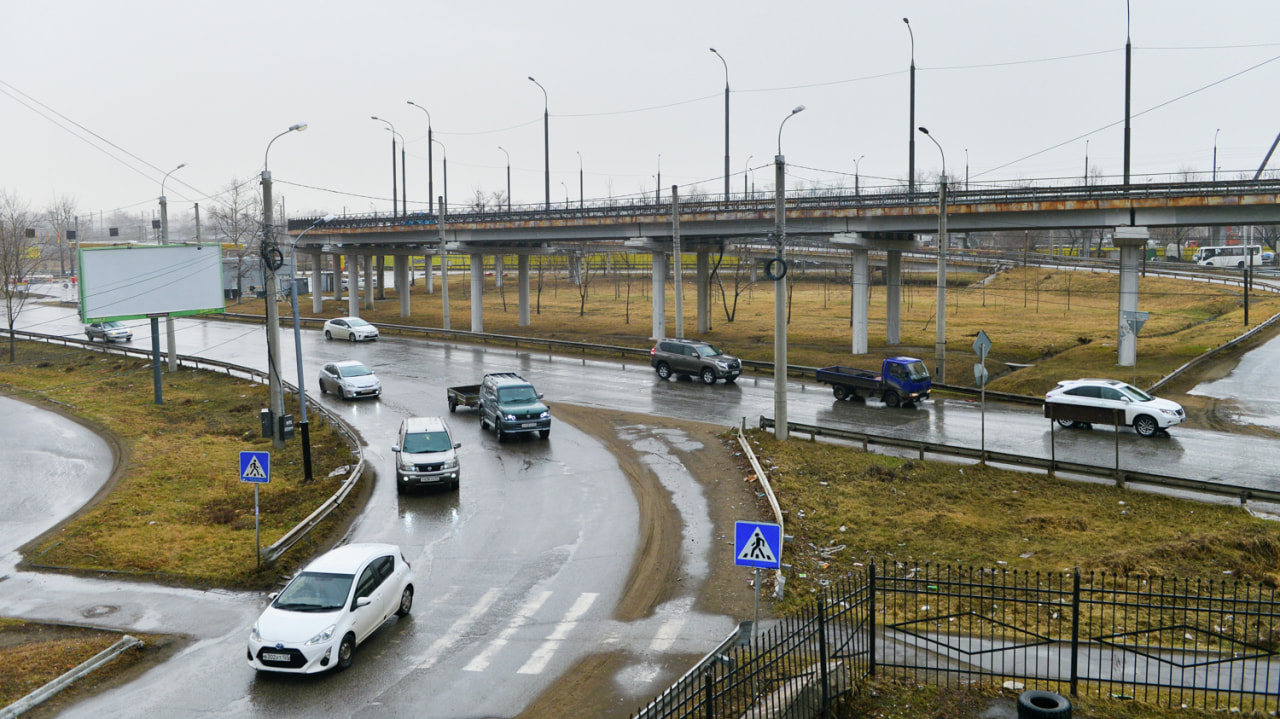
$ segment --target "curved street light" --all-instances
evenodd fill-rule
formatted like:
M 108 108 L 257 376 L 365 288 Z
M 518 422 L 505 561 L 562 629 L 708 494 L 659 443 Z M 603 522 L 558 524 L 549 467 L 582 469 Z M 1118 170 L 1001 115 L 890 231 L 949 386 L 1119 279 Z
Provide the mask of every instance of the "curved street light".
M 915 79 L 916 69 L 914 59 L 914 36 L 908 18 L 904 17 L 903 21 L 906 25 L 909 33 L 910 43 L 910 69 L 909 73 L 910 79 L 909 102 L 909 152 L 908 175 L 908 193 L 914 192 L 915 158 L 915 135 L 914 130 L 915 124 Z
M 584 208 L 584 177 L 582 156 L 580 151 L 575 151 L 578 156 L 579 162 L 580 198 L 580 209 Z
M 778 134 L 778 150 L 775 160 L 775 223 L 776 259 L 769 264 L 777 264 L 776 274 L 767 265 L 766 272 L 775 282 L 774 400 L 775 412 L 775 438 L 785 440 L 789 435 L 787 420 L 787 358 L 785 228 L 785 161 L 781 147 L 782 130 L 788 120 L 805 109 L 805 105 L 798 105 L 780 122 Z
M 806 109 L 805 105 L 799 105 L 794 108 L 788 116 L 782 120 L 779 127 L 778 138 L 778 150 L 777 155 L 782 156 L 781 143 L 781 139 L 783 127 L 790 118 Z
M 550 189 L 549 166 L 549 99 L 545 88 L 531 76 L 527 78 L 540 88 L 544 96 L 544 139 L 545 197 L 544 201 L 546 210 L 550 210 Z
M 505 150 L 502 146 L 498 146 L 498 149 L 503 152 L 506 157 L 506 172 L 507 194 L 507 207 L 509 213 L 511 210 L 511 169 L 509 152 Z
M 945 154 L 941 145 L 929 132 L 925 127 L 920 127 L 919 131 L 929 138 L 938 148 L 942 159 L 942 171 L 939 181 L 939 226 L 937 246 L 937 295 L 935 348 L 936 382 L 945 383 L 945 363 L 946 341 L 945 329 L 946 311 L 946 268 L 947 234 L 947 182 Z
M 864 154 L 855 159 L 855 195 L 860 195 L 859 177 L 860 175 L 860 161 L 866 156 Z
M 406 100 L 407 104 L 411 105 L 423 111 L 427 115 L 428 123 L 428 164 L 429 168 L 428 173 L 428 192 L 429 196 L 428 213 L 434 213 L 434 205 L 433 172 L 432 141 L 432 130 L 431 117 L 429 111 L 424 107 L 415 103 L 411 100 Z
M 716 55 L 721 61 L 724 67 L 725 77 L 725 146 L 724 169 L 724 194 L 727 202 L 730 192 L 729 186 L 730 170 L 730 135 L 729 131 L 730 125 L 730 92 L 729 75 L 727 63 L 721 54 L 714 48 L 710 48 L 710 52 Z
M 754 155 L 749 155 L 744 164 L 744 197 L 748 196 L 749 193 L 748 188 L 748 176 L 750 173 L 750 162 Z
M 284 446 L 283 428 L 280 420 L 284 415 L 284 402 L 279 359 L 279 327 L 276 273 L 280 266 L 282 258 L 274 242 L 272 182 L 268 167 L 269 151 L 274 141 L 287 134 L 307 129 L 307 123 L 297 123 L 272 138 L 264 152 L 264 162 L 262 174 L 263 234 L 261 253 L 263 258 L 264 292 L 266 297 L 265 308 L 268 354 L 269 409 L 272 427 L 273 446 L 278 449 Z
M 319 225 L 332 221 L 336 215 L 329 214 L 312 223 L 294 239 L 291 249 L 291 298 L 292 320 L 295 346 L 297 377 L 297 388 L 300 406 L 300 416 L 299 427 L 303 445 L 304 481 L 313 480 L 307 404 L 300 338 L 300 331 L 298 297 L 298 285 L 296 275 L 296 252 L 297 244 L 305 234 Z M 312 292 L 318 292 L 319 288 L 313 288 Z
M 395 129 L 393 124 L 389 121 L 376 116 L 371 116 L 371 119 L 386 124 L 392 135 L 392 146 L 391 163 L 393 178 L 393 201 L 392 216 L 395 216 L 398 208 L 397 185 L 398 183 L 396 169 L 396 137 L 399 133 Z

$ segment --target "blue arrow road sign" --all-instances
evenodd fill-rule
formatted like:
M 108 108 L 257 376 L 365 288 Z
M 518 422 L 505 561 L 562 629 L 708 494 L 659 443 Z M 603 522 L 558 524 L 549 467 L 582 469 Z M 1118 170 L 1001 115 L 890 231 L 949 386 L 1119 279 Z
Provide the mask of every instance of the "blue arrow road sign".
M 735 526 L 735 565 L 771 569 L 780 568 L 781 544 L 781 526 L 777 524 L 745 521 L 736 521 Z
M 240 478 L 242 482 L 265 483 L 270 483 L 270 452 L 241 451 L 240 456 Z

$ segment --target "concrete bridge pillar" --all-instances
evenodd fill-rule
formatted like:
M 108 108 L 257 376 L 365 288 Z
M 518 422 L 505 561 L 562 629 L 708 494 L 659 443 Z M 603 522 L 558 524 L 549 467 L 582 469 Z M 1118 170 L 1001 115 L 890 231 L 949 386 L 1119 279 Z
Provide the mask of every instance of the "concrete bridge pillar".
M 347 274 L 347 280 L 348 290 L 347 294 L 348 302 L 348 316 L 353 317 L 358 317 L 360 308 L 359 302 L 358 285 L 358 257 L 353 255 L 345 255 Z M 341 281 L 335 274 L 335 281 L 337 284 L 337 289 L 341 292 Z
M 697 313 L 696 330 L 699 334 L 708 333 L 711 329 L 711 318 L 710 251 L 705 249 L 699 249 L 696 254 L 696 309 Z
M 1139 271 L 1149 235 L 1147 227 L 1117 227 L 1113 235 L 1113 242 L 1120 250 L 1120 280 L 1118 326 L 1118 365 L 1123 366 L 1134 366 L 1136 362 L 1136 336 L 1124 318 L 1126 312 L 1136 312 L 1138 308 L 1138 293 Z
M 385 255 L 379 253 L 376 258 L 376 299 L 381 300 L 385 299 Z
M 495 286 L 498 288 L 503 288 L 504 259 L 502 255 L 494 255 L 495 279 Z
M 665 288 L 666 270 L 668 262 L 668 253 L 655 250 L 652 254 L 652 325 L 653 339 L 663 339 L 666 335 L 665 298 Z
M 400 302 L 400 316 L 408 318 L 411 314 L 411 304 L 410 285 L 409 281 L 411 256 L 407 255 L 398 255 L 394 257 L 395 285 Z
M 853 248 L 852 253 L 852 347 L 851 352 L 855 355 L 866 354 L 868 350 L 869 268 L 869 252 L 864 248 Z
M 434 293 L 434 278 L 433 255 L 427 254 L 425 257 L 425 262 L 424 281 L 426 294 L 430 295 Z
M 474 253 L 470 255 L 471 319 L 471 332 L 483 332 L 483 286 L 484 282 L 483 261 L 483 254 Z
M 333 290 L 336 302 L 342 303 L 345 294 L 342 289 L 342 267 L 344 260 L 349 260 L 348 256 L 335 253 L 332 257 L 332 274 L 334 285 Z
M 314 315 L 323 313 L 323 294 L 321 285 L 322 277 L 322 268 L 323 254 L 319 251 L 315 251 L 313 257 L 311 275 L 311 286 L 313 311 Z
M 364 308 L 372 310 L 374 306 L 374 259 L 371 255 L 364 258 L 364 267 L 365 283 L 363 295 L 363 300 Z
M 890 345 L 898 345 L 901 341 L 901 282 L 902 252 L 891 250 L 887 252 L 885 277 L 886 281 L 886 342 Z
M 518 282 L 519 326 L 525 327 L 530 325 L 530 311 L 529 307 L 530 291 L 530 256 L 522 253 L 518 258 Z

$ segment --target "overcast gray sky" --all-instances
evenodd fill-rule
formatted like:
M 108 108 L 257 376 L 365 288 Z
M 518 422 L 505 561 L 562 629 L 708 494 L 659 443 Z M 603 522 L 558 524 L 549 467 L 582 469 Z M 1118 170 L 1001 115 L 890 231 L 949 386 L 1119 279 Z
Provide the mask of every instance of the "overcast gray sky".
M 580 165 L 587 198 L 621 197 L 671 184 L 718 193 L 723 189 L 725 67 L 709 48 L 724 56 L 731 88 L 731 189 L 771 187 L 779 124 L 797 104 L 808 108 L 786 123 L 781 145 L 790 167 L 788 185 L 854 183 L 855 162 L 862 187 L 906 181 L 908 146 L 908 74 L 914 33 L 917 125 L 927 126 L 945 150 L 949 175 L 974 182 L 1082 177 L 1087 161 L 1105 176 L 1123 172 L 1125 0 L 914 0 L 910 2 L 658 0 L 645 3 L 564 0 L 483 2 L 275 0 L 164 1 L 6 0 L 6 41 L 0 48 L 0 100 L 4 121 L 1 186 L 43 208 L 57 196 L 74 197 L 83 213 L 122 209 L 141 214 L 154 210 L 163 174 L 186 162 L 165 184 L 172 212 L 190 216 L 192 202 L 207 206 L 234 180 L 248 180 L 261 171 L 268 142 L 295 122 L 309 122 L 308 130 L 282 137 L 270 148 L 270 168 L 289 214 L 391 211 L 391 134 L 371 114 L 389 120 L 406 141 L 409 210 L 426 209 L 428 115 L 405 101 L 428 108 L 435 136 L 447 152 L 450 204 L 463 205 L 478 191 L 505 191 L 508 151 L 514 204 L 543 202 L 543 94 L 529 76 L 546 88 L 550 113 L 551 200 L 578 200 Z M 1280 1 L 1131 0 L 1133 176 L 1211 169 L 1216 136 L 1219 179 L 1255 170 L 1280 130 Z M 917 133 L 916 172 L 933 177 L 941 167 L 938 148 Z M 435 195 L 443 194 L 440 145 L 435 146 Z

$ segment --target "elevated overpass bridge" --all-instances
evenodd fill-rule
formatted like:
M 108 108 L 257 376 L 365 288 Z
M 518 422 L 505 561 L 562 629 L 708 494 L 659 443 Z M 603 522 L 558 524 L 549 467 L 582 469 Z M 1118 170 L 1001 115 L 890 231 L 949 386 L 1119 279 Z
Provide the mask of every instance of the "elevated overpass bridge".
M 365 297 L 350 293 L 347 313 L 358 316 L 360 307 L 373 308 L 375 265 L 380 283 L 385 257 L 395 257 L 395 287 L 408 288 L 410 258 L 427 256 L 426 292 L 434 295 L 433 256 L 464 255 L 470 257 L 471 331 L 483 331 L 482 303 L 485 257 L 492 255 L 498 283 L 502 282 L 503 259 L 516 256 L 521 327 L 529 324 L 529 257 L 602 246 L 648 255 L 652 260 L 653 336 L 666 336 L 665 284 L 674 265 L 676 287 L 680 287 L 682 262 L 671 263 L 672 254 L 696 255 L 697 330 L 704 333 L 710 327 L 710 256 L 746 244 L 771 249 L 776 220 L 776 197 L 770 192 L 657 202 L 601 200 L 476 211 L 395 215 L 345 215 L 326 222 L 316 217 L 300 217 L 287 222 L 296 253 L 312 256 L 312 287 L 320 288 L 324 256 L 344 256 L 349 288 L 359 288 L 358 269 L 363 262 Z M 1039 186 L 1036 182 L 947 191 L 947 234 L 989 231 L 1128 228 L 1114 233 L 1121 250 L 1122 310 L 1137 310 L 1136 266 L 1150 227 L 1280 224 L 1280 178 L 1238 181 L 1109 185 Z M 850 192 L 792 191 L 785 196 L 785 235 L 813 247 L 853 251 L 855 296 L 853 353 L 866 352 L 866 305 L 856 299 L 869 288 L 866 253 L 884 251 L 889 298 L 886 339 L 890 345 L 899 341 L 897 292 L 899 288 L 902 253 L 917 250 L 915 235 L 939 232 L 938 193 L 887 191 Z M 409 292 L 400 292 L 401 316 L 409 316 Z M 323 312 L 323 293 L 314 291 L 313 311 Z M 448 323 L 447 285 L 441 293 Z M 435 263 L 445 272 L 457 261 Z

